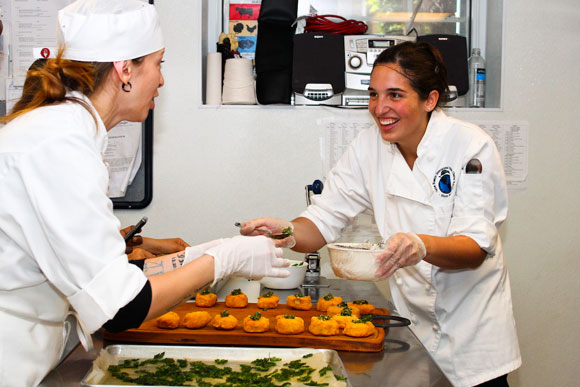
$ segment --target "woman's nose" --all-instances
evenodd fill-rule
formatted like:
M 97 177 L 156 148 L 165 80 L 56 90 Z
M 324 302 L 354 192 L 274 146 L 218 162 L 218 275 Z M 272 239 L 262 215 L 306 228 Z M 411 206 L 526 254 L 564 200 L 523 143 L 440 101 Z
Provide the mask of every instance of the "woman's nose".
M 383 114 L 387 112 L 391 109 L 389 104 L 387 98 L 383 97 L 384 96 L 379 96 L 376 103 L 375 109 L 375 113 L 378 115 Z

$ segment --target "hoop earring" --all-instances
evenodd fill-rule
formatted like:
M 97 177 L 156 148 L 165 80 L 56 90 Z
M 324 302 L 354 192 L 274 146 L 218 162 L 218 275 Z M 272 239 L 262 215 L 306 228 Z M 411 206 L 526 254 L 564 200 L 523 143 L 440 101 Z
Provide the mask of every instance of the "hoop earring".
M 122 82 L 122 87 L 121 87 L 123 91 L 128 93 L 129 92 L 130 92 L 132 88 L 132 84 L 129 82 L 125 83 L 127 84 L 123 83 Z M 124 88 L 128 85 L 129 88 L 128 89 Z

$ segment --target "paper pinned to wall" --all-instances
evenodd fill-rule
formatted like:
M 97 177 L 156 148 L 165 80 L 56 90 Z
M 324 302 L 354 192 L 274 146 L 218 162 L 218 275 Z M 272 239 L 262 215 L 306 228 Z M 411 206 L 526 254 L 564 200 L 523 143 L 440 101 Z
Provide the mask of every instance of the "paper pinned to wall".
M 528 158 L 529 122 L 525 121 L 510 121 L 491 120 L 487 121 L 473 121 L 489 134 L 493 139 L 501 156 L 506 176 L 509 191 L 523 191 L 527 190 Z
M 57 19 L 58 10 L 64 7 L 72 2 L 72 0 L 20 0 L 12 2 L 11 16 L 12 36 L 12 76 L 17 77 L 25 77 L 29 66 L 34 62 L 33 51 L 33 47 L 56 47 Z
M 109 197 L 113 198 L 124 197 L 126 194 L 127 188 L 132 182 L 141 164 L 142 156 L 141 144 L 142 130 L 142 123 L 129 122 L 123 121 L 108 132 L 108 144 L 104 155 L 104 159 L 107 164 L 109 171 Z
M 339 119 L 334 117 L 317 120 L 318 125 L 324 126 L 324 136 L 321 140 L 321 155 L 323 163 L 323 173 L 325 179 L 330 170 L 334 167 L 344 152 L 360 131 L 366 129 L 375 125 L 371 118 L 361 117 L 345 119 Z

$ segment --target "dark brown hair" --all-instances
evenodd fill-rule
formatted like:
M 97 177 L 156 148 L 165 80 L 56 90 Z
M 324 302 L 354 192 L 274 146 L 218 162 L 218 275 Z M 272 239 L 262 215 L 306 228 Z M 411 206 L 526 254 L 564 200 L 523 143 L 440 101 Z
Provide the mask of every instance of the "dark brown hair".
M 448 90 L 447 71 L 441 55 L 438 49 L 428 43 L 420 42 L 403 42 L 384 50 L 376 59 L 374 63 L 373 68 L 379 65 L 391 63 L 397 64 L 401 69 L 413 88 L 419 95 L 422 100 L 427 99 L 431 90 L 438 90 L 439 96 L 437 106 L 442 102 L 448 102 Z

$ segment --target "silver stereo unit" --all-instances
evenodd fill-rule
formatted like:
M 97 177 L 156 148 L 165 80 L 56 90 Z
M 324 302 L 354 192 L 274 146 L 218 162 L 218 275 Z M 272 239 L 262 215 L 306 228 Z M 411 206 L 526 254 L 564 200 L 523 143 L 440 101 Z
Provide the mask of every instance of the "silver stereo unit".
M 387 48 L 405 41 L 416 41 L 415 37 L 411 36 L 387 35 L 345 35 L 344 40 L 345 82 L 345 89 L 342 96 L 342 106 L 367 106 L 369 99 L 367 91 L 370 83 L 370 76 L 374 62 L 379 55 Z
M 359 90 L 351 89 L 345 89 L 342 96 L 341 106 L 348 107 L 364 107 L 368 106 L 370 98 L 368 92 L 368 91 Z

